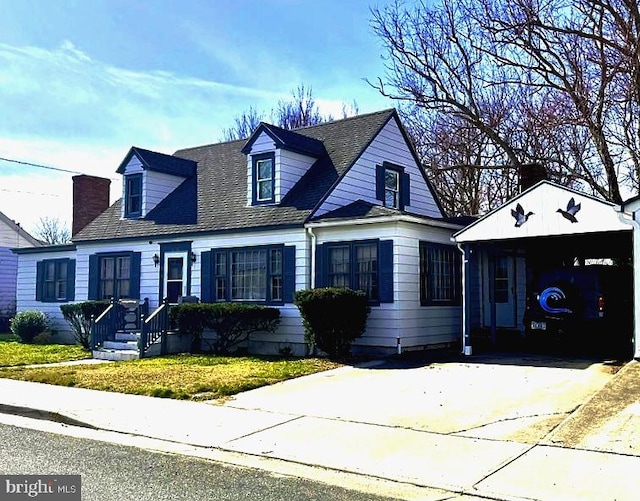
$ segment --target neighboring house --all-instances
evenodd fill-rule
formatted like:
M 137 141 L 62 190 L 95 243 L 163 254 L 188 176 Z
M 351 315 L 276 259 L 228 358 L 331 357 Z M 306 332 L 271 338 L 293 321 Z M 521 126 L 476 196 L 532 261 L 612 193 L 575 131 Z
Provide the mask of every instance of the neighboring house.
M 10 251 L 13 248 L 24 248 L 42 246 L 41 242 L 32 236 L 23 229 L 19 225 L 0 211 L 0 332 L 4 332 L 8 330 L 9 326 L 9 319 L 14 316 L 16 309 L 16 288 L 18 257 Z
M 42 309 L 58 321 L 58 329 L 65 329 L 58 308 L 63 302 L 114 298 L 148 299 L 151 312 L 160 306 L 163 297 L 173 304 L 190 295 L 204 302 L 243 301 L 279 307 L 282 320 L 277 332 L 251 335 L 249 351 L 274 354 L 283 348 L 302 355 L 307 351 L 300 314 L 292 301 L 294 291 L 319 286 L 346 286 L 365 291 L 372 307 L 365 335 L 356 341 L 355 349 L 390 353 L 399 349 L 414 349 L 458 343 L 461 335 L 460 254 L 449 238 L 463 226 L 458 220 L 445 218 L 434 191 L 427 180 L 395 110 L 387 110 L 291 131 L 262 123 L 249 139 L 185 149 L 169 155 L 132 147 L 116 171 L 122 176 L 122 199 L 107 208 L 86 210 L 86 202 L 109 186 L 102 179 L 83 176 L 83 188 L 74 181 L 74 244 L 20 252 L 18 309 Z M 81 215 L 94 221 L 76 226 L 75 219 Z

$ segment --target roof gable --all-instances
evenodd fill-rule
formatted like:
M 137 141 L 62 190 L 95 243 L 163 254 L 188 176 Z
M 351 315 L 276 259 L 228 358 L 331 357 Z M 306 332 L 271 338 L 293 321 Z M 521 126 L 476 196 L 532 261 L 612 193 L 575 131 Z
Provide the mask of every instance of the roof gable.
M 595 197 L 556 184 L 549 181 L 542 181 L 512 199 L 500 207 L 482 217 L 453 236 L 456 242 L 490 241 L 523 238 L 529 238 L 546 236 L 630 230 L 630 226 L 621 222 L 617 216 L 613 204 Z
M 143 169 L 177 176 L 188 177 L 195 176 L 197 164 L 191 160 L 147 150 L 137 147 L 132 147 L 118 168 L 116 172 L 123 175 L 134 154 L 137 157 L 142 165 Z
M 13 247 L 36 246 L 43 246 L 42 242 L 31 235 L 27 232 L 17 223 L 0 211 L 0 223 L 5 229 L 0 228 L 0 247 Z

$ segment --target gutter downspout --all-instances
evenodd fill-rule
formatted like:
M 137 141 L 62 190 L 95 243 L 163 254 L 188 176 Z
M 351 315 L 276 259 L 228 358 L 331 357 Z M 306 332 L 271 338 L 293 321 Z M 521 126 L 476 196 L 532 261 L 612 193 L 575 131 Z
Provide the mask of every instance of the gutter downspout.
M 640 359 L 640 222 L 636 219 L 637 211 L 631 212 L 631 217 L 626 217 L 621 205 L 616 205 L 615 210 L 620 221 L 625 224 L 630 224 L 633 228 L 632 243 L 633 241 L 633 283 L 634 297 L 633 350 L 635 359 Z
M 464 246 L 458 242 L 456 245 L 462 254 L 462 305 L 462 352 L 464 356 L 472 356 L 470 317 L 468 313 L 468 309 L 470 297 L 470 290 L 468 278 L 470 251 L 468 245 Z
M 307 232 L 310 238 L 310 243 L 311 247 L 310 252 L 310 287 L 311 289 L 315 288 L 316 279 L 315 275 L 316 265 L 316 237 L 311 227 L 307 227 Z

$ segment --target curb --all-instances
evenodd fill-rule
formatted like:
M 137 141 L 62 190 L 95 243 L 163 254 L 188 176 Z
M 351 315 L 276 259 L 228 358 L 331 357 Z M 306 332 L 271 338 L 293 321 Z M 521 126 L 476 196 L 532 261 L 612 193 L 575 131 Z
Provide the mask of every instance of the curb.
M 10 404 L 0 404 L 0 413 L 20 416 L 29 418 L 55 422 L 71 426 L 74 426 L 96 430 L 100 429 L 90 424 L 70 417 L 59 413 L 38 409 L 26 407 L 9 405 Z

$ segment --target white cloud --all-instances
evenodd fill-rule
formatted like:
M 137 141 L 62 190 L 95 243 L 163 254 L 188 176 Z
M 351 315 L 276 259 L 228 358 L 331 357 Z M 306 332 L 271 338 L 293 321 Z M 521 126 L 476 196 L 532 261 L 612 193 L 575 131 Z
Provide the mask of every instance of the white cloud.
M 247 107 L 247 102 L 264 103 L 265 108 L 281 96 L 275 93 L 248 87 L 240 87 L 158 71 L 138 72 L 112 66 L 93 59 L 66 40 L 60 47 L 50 50 L 34 47 L 14 47 L 0 43 L 0 107 L 3 111 L 3 118 L 0 122 L 0 157 L 67 169 L 110 178 L 116 177 L 115 171 L 132 144 L 170 154 L 179 148 L 215 142 L 221 138 L 223 128 L 231 125 L 233 118 Z M 29 231 L 33 231 L 40 216 L 56 217 L 71 224 L 71 174 L 41 169 L 0 161 L 0 210 L 23 225 Z M 112 201 L 119 197 L 120 184 L 112 180 Z

